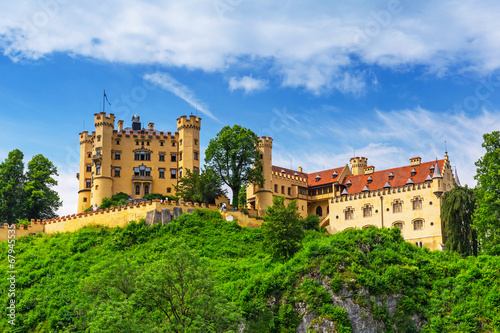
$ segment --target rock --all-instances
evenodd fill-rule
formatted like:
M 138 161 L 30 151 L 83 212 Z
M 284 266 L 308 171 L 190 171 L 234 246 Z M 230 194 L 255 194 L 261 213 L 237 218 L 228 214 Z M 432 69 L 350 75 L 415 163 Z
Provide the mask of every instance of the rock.
M 174 214 L 174 219 L 178 218 L 181 214 L 182 216 L 182 208 L 180 207 L 175 207 L 173 208 Z
M 167 225 L 168 224 L 172 221 L 172 217 L 171 213 L 169 209 L 162 209 L 161 212 L 161 221 L 163 226 Z
M 150 226 L 154 224 L 158 224 L 161 223 L 161 213 L 160 213 L 155 210 L 151 210 L 153 211 L 148 211 L 146 214 L 146 220 L 145 224 L 148 226 Z

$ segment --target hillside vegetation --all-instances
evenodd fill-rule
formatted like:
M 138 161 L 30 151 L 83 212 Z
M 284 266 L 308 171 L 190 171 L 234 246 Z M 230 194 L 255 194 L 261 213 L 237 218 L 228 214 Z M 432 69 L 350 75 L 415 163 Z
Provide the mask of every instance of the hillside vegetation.
M 331 236 L 307 230 L 302 249 L 286 262 L 276 262 L 262 249 L 263 236 L 261 230 L 243 228 L 232 222 L 223 221 L 218 212 L 200 210 L 192 214 L 185 214 L 167 226 L 146 227 L 142 222 L 129 224 L 126 228 L 86 228 L 74 233 L 23 237 L 16 240 L 16 325 L 11 327 L 5 314 L 0 320 L 1 331 L 25 332 L 218 332 L 243 330 L 247 332 L 289 332 L 328 329 L 333 332 L 369 331 L 404 332 L 500 332 L 500 258 L 492 256 L 469 257 L 464 259 L 457 255 L 420 249 L 402 239 L 399 229 L 383 230 L 372 228 L 364 230 L 348 230 Z M 1 279 L 2 290 L 8 290 L 9 281 Z M 10 271 L 5 260 L 1 261 L 1 271 Z M 1 242 L 1 251 L 7 256 L 7 242 Z M 7 305 L 10 299 L 2 292 L 3 304 Z

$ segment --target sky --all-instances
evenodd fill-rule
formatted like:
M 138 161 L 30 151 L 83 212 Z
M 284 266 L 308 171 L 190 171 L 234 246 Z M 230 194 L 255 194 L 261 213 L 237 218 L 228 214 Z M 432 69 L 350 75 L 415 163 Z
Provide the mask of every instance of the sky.
M 77 209 L 79 144 L 78 133 L 93 130 L 93 114 L 103 110 L 102 99 L 105 88 L 110 104 L 104 109 L 129 124 L 136 112 L 144 123 L 154 122 L 157 129 L 174 132 L 178 116 L 194 114 L 202 118 L 200 142 L 203 149 L 223 126 L 238 124 L 251 129 L 258 135 L 273 137 L 273 165 L 296 169 L 300 166 L 307 173 L 345 165 L 352 156 L 364 156 L 376 170 L 408 165 L 411 157 L 419 156 L 425 161 L 441 159 L 447 150 L 452 167 L 457 168 L 462 185 L 475 186 L 475 163 L 484 153 L 482 135 L 500 129 L 500 1 L 421 1 L 399 0 L 378 1 L 210 0 L 206 1 L 64 0 L 18 0 L 0 3 L 0 110 L 2 129 L 0 133 L 0 160 L 4 161 L 9 152 L 17 148 L 24 152 L 26 164 L 35 154 L 42 154 L 56 165 L 59 173 L 57 190 L 64 202 L 58 214 L 73 214 Z

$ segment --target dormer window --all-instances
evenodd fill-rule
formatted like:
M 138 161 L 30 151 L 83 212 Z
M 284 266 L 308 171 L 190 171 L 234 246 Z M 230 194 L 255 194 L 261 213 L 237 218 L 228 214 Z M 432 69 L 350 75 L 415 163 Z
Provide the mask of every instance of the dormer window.
M 411 177 L 414 177 L 415 176 L 417 172 L 415 168 L 414 167 L 411 171 Z
M 283 169 L 281 169 L 281 173 L 285 173 L 285 170 Z
M 370 184 L 371 184 L 373 180 L 372 176 L 369 176 L 367 180 L 367 183 Z
M 321 176 L 319 175 L 318 174 L 315 178 L 315 181 L 318 182 L 321 180 Z
M 433 173 L 435 169 L 435 166 L 433 165 L 431 165 L 430 169 L 430 173 Z
M 349 179 L 345 185 L 348 187 L 352 185 L 351 179 L 350 181 Z
M 391 172 L 388 177 L 389 180 L 393 180 L 394 179 L 394 175 L 393 172 Z
M 338 172 L 336 171 L 334 171 L 332 177 L 335 178 L 338 176 Z

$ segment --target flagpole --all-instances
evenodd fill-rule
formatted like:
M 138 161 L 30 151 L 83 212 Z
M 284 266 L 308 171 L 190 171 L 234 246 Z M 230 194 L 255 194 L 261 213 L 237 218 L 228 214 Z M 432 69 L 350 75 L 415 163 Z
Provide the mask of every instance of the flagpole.
M 103 98 L 103 112 L 105 112 L 105 98 L 106 94 L 104 89 Z

